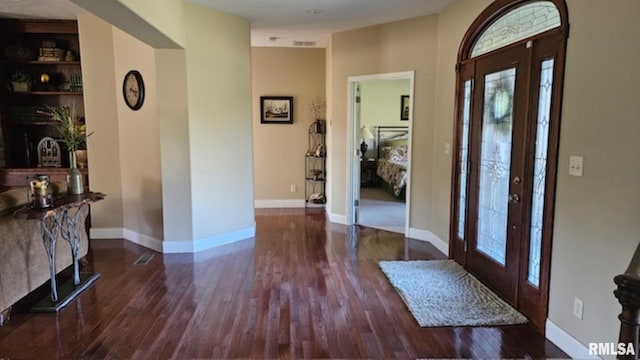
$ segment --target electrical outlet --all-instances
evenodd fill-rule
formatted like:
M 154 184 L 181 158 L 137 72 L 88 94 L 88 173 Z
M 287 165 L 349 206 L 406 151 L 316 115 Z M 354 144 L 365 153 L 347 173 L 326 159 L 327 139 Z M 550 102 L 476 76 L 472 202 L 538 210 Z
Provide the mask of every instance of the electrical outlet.
M 290 187 L 290 192 L 294 193 L 295 192 L 297 191 L 297 186 L 295 184 L 291 184 Z
M 573 176 L 577 176 L 579 177 L 583 176 L 583 157 L 581 156 L 570 156 L 569 161 L 569 174 Z
M 574 299 L 574 307 L 573 312 L 574 316 L 580 319 L 581 321 L 583 318 L 583 308 L 584 304 L 582 300 L 576 297 Z

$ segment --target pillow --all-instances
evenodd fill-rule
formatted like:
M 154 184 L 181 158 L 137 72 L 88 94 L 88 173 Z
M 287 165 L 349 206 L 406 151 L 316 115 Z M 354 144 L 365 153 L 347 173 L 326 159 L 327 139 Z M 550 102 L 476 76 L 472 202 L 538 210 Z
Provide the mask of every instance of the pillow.
M 383 158 L 389 161 L 396 162 L 407 162 L 407 151 L 408 149 L 406 145 L 397 146 L 393 147 L 386 146 L 381 149 L 382 150 Z

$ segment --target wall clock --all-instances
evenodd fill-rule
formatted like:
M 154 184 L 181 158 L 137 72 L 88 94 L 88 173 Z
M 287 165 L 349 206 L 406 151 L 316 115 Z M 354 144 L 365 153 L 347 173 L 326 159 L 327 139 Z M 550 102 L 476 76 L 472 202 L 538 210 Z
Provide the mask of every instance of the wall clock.
M 135 70 L 130 70 L 125 76 L 123 82 L 123 96 L 126 104 L 133 110 L 137 110 L 141 108 L 144 102 L 145 92 L 144 86 L 144 82 L 142 76 L 139 71 Z

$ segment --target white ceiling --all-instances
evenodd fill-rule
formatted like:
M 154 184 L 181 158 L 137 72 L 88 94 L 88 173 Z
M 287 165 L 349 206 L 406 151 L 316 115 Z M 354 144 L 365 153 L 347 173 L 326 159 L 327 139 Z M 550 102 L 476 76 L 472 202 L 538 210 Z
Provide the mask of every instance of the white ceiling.
M 324 47 L 331 33 L 415 17 L 439 12 L 455 0 L 185 0 L 191 3 L 205 6 L 245 18 L 251 23 L 252 46 L 294 46 L 294 41 L 315 42 L 315 47 Z M 61 19 L 73 19 L 83 10 L 68 0 L 0 0 L 0 17 Z

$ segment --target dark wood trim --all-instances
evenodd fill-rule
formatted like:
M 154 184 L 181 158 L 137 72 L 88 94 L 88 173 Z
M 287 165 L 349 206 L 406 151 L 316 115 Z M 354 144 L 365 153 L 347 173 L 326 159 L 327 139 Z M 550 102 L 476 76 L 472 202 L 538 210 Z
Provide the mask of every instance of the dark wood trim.
M 62 34 L 78 34 L 78 28 L 77 21 L 73 20 L 47 20 L 25 19 L 2 19 L 0 22 L 0 33 L 32 33 L 36 34 L 38 33 L 45 34 L 49 33 Z
M 32 176 L 36 174 L 46 174 L 50 175 L 52 181 L 66 181 L 66 177 L 69 172 L 69 168 L 32 168 L 16 169 L 7 168 L 3 169 L 0 169 L 0 187 L 27 187 L 26 178 L 28 176 Z M 81 168 L 80 171 L 85 177 L 85 185 L 89 185 L 88 176 L 88 168 Z
M 463 37 L 458 53 L 458 64 L 470 58 L 470 53 L 477 39 L 488 26 L 507 12 L 513 9 L 532 1 L 533 0 L 496 0 L 485 9 L 476 19 L 471 25 Z M 569 33 L 568 10 L 565 0 L 546 0 L 554 3 L 560 14 L 561 24 L 558 36 L 564 39 L 568 38 Z M 548 32 L 557 32 L 557 29 L 553 29 Z
M 553 219 L 558 158 L 560 122 L 565 64 L 566 40 L 569 34 L 568 10 L 565 0 L 550 0 L 560 12 L 561 26 L 474 58 L 470 58 L 471 49 L 482 32 L 496 20 L 507 12 L 532 0 L 496 0 L 485 9 L 474 21 L 465 34 L 458 51 L 458 57 L 456 83 L 454 135 L 454 155 L 452 159 L 452 182 L 450 218 L 450 235 L 451 243 L 449 256 L 466 266 L 468 259 L 461 242 L 456 235 L 459 189 L 459 178 L 457 170 L 460 155 L 458 141 L 461 136 L 464 88 L 463 83 L 469 76 L 466 72 L 475 73 L 475 64 L 481 59 L 492 56 L 497 52 L 513 47 L 522 47 L 527 41 L 533 41 L 534 45 L 531 54 L 533 69 L 538 65 L 533 64 L 546 56 L 555 57 L 554 85 L 551 111 L 547 166 L 547 182 L 545 190 L 544 227 L 542 238 L 542 259 L 539 289 L 527 284 L 528 262 L 521 260 L 518 272 L 519 281 L 518 294 L 515 304 L 522 307 L 522 311 L 526 313 L 534 325 L 543 334 L 548 310 L 548 305 Z M 530 224 L 530 209 L 523 209 L 522 217 L 525 228 L 521 230 L 523 245 L 519 251 L 521 258 L 528 259 Z M 535 127 L 526 130 L 528 140 L 524 144 L 525 153 L 536 146 L 531 134 L 535 134 Z M 531 96 L 526 108 L 528 120 L 537 115 L 537 105 Z M 467 195 L 467 219 L 477 215 L 474 202 Z M 472 94 L 472 112 L 481 110 L 480 105 L 474 103 L 483 96 Z M 526 167 L 523 171 L 527 174 L 533 172 L 533 164 L 530 159 L 525 161 Z M 533 296 L 539 298 L 542 305 L 535 306 L 526 299 Z M 477 163 L 470 168 L 469 180 L 476 176 Z M 532 185 L 530 179 L 522 186 L 524 195 Z M 535 73 L 528 81 L 533 85 L 540 75 Z M 470 183 L 466 186 L 468 191 L 477 184 Z M 467 227 L 466 238 L 474 229 Z M 474 83 L 474 89 L 481 87 Z

